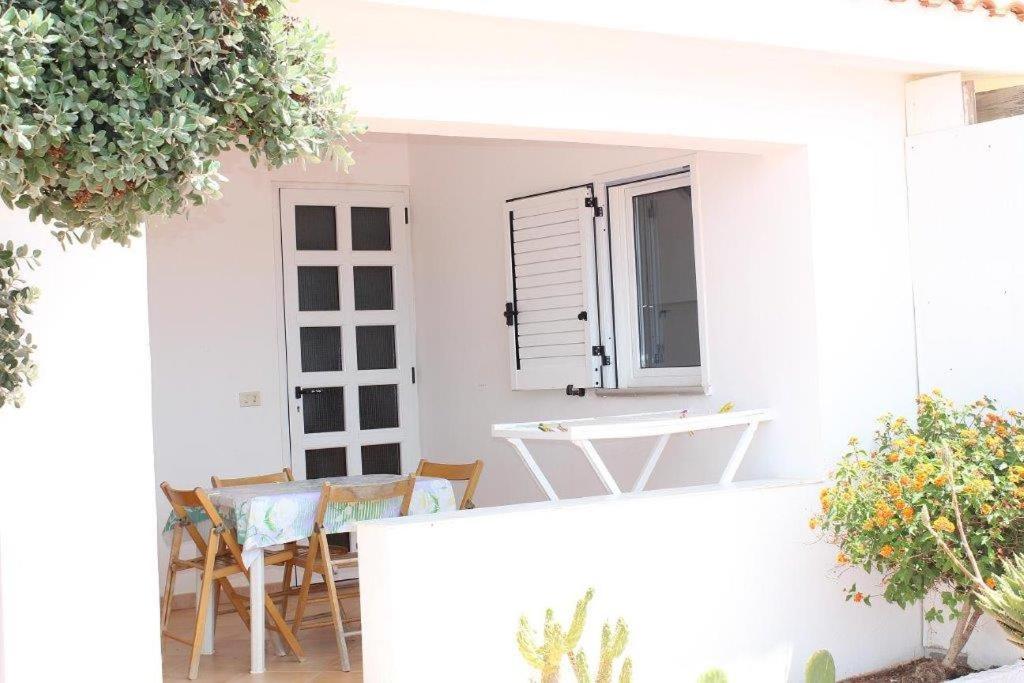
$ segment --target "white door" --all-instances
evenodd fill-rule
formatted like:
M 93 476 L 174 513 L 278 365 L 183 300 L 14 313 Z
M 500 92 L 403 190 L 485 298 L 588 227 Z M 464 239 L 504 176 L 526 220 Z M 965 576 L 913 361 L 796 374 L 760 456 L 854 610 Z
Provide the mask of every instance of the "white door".
M 416 392 L 412 279 L 406 192 L 327 189 L 281 189 L 282 246 L 292 467 L 298 479 L 369 473 L 402 473 L 414 470 L 419 458 L 419 436 Z

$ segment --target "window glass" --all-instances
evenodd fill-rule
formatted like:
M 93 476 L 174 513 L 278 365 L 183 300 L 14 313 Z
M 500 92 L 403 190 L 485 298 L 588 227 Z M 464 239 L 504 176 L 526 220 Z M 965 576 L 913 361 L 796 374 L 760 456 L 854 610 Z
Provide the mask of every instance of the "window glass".
M 699 344 L 696 277 L 691 187 L 679 187 L 633 196 L 632 202 L 636 259 L 640 368 L 699 367 L 701 362 Z

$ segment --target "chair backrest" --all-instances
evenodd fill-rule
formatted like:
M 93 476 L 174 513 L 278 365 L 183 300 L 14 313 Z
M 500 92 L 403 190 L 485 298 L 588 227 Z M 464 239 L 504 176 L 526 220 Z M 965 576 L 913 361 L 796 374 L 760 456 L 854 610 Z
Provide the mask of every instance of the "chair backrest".
M 160 486 L 177 517 L 199 550 L 201 554 L 206 554 L 207 542 L 189 513 L 189 509 L 200 509 L 204 511 L 214 527 L 223 527 L 223 520 L 204 491 L 200 488 L 189 490 L 173 489 L 165 480 Z
M 484 466 L 483 461 L 478 459 L 472 463 L 461 464 L 436 463 L 421 459 L 415 475 L 446 479 L 450 481 L 463 481 L 467 482 L 465 491 L 459 506 L 460 510 L 474 507 L 472 499 Z
M 270 483 L 282 483 L 295 481 L 291 469 L 286 467 L 280 472 L 275 472 L 267 474 L 233 478 L 223 478 L 215 475 L 211 477 L 211 481 L 213 488 L 219 488 Z
M 188 514 L 188 508 L 199 508 L 204 511 L 210 520 L 214 532 L 219 534 L 224 547 L 228 550 L 237 564 L 243 567 L 242 550 L 236 539 L 232 530 L 226 527 L 222 518 L 219 514 L 208 495 L 204 490 L 198 487 L 192 490 L 181 490 L 173 489 L 166 481 L 161 484 L 161 488 L 165 494 L 175 514 L 179 519 L 200 552 L 204 557 L 207 553 L 209 546 L 207 541 L 199 530 L 198 526 Z
M 353 485 L 333 485 L 328 482 L 323 484 L 315 518 L 317 530 L 322 527 L 328 508 L 330 504 L 363 503 L 370 503 L 398 498 L 402 498 L 399 515 L 405 517 L 408 513 L 415 485 L 416 475 L 410 475 L 409 477 L 385 484 L 352 486 Z

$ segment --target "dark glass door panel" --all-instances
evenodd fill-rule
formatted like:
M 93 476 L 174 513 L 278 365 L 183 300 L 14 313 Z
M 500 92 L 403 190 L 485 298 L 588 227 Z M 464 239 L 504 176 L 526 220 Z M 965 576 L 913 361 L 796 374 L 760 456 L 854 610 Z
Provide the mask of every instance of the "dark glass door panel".
M 357 326 L 356 331 L 357 364 L 358 370 L 392 369 L 397 367 L 395 326 L 391 325 L 375 325 L 373 326 Z
M 359 399 L 360 429 L 365 430 L 391 428 L 397 428 L 399 424 L 398 385 L 392 384 L 388 385 L 365 385 L 359 387 Z
M 396 443 L 365 445 L 361 447 L 362 474 L 401 474 L 400 455 L 400 444 Z
M 353 270 L 353 282 L 355 310 L 394 310 L 393 275 L 391 266 L 355 266 Z
M 357 251 L 391 251 L 391 236 L 390 213 L 389 208 L 367 207 L 351 207 L 351 224 L 352 250 Z
M 301 367 L 302 372 L 317 372 L 342 371 L 342 351 L 341 328 L 337 326 L 325 326 L 323 327 L 300 327 Z
M 302 402 L 304 430 L 305 434 L 345 431 L 344 411 L 344 387 L 324 387 L 304 390 Z
M 306 467 L 306 479 L 346 476 L 347 470 L 346 447 L 331 447 L 329 448 L 307 449 L 305 453 Z
M 340 309 L 340 297 L 338 275 L 338 268 L 334 266 L 298 266 L 298 275 L 299 311 L 336 311 Z
M 302 251 L 337 251 L 337 236 L 335 206 L 295 206 L 296 249 Z

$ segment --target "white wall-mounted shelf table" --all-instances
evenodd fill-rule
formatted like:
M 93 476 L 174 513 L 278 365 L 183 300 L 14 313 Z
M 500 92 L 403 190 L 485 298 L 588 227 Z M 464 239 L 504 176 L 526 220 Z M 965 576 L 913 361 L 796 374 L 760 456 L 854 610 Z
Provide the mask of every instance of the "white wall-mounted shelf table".
M 603 439 L 618 439 L 659 437 L 650 453 L 632 489 L 634 493 L 644 489 L 671 436 L 677 434 L 740 426 L 745 426 L 719 480 L 720 485 L 731 483 L 750 445 L 759 424 L 774 418 L 770 410 L 748 410 L 689 417 L 683 410 L 590 418 L 499 424 L 492 425 L 492 436 L 505 439 L 512 445 L 538 484 L 551 500 L 558 500 L 558 496 L 527 447 L 526 441 L 554 441 L 568 442 L 580 449 L 604 486 L 612 494 L 623 493 L 592 442 Z

